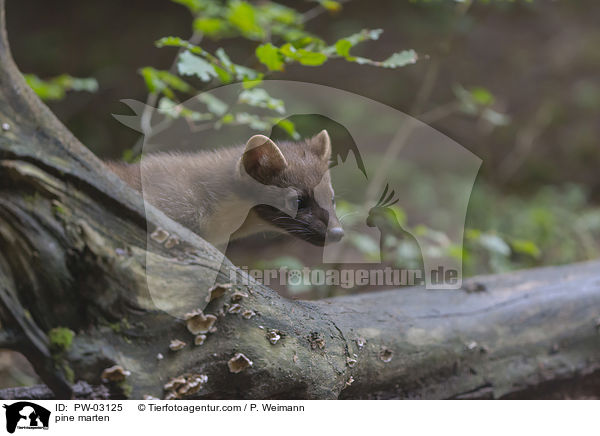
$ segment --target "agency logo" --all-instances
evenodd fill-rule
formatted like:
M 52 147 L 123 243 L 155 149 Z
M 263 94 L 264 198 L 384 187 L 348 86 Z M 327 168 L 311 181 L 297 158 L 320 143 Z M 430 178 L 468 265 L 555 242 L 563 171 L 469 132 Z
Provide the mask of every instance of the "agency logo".
M 34 403 L 25 401 L 21 401 L 8 405 L 4 405 L 6 417 L 6 430 L 10 433 L 14 433 L 16 429 L 48 429 L 49 421 L 51 412 L 45 408 Z

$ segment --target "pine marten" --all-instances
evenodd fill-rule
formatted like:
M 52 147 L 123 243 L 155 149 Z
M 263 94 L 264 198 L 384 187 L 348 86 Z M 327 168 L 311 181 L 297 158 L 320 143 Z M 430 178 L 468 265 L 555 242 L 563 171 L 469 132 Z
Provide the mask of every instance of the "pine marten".
M 345 235 L 335 213 L 335 200 L 329 172 L 329 161 L 331 157 L 331 141 L 327 131 L 323 130 L 314 137 L 298 142 L 275 142 L 263 135 L 254 135 L 243 146 L 191 153 L 158 153 L 144 156 L 140 163 L 133 164 L 106 162 L 110 169 L 136 190 L 143 192 L 145 200 L 162 210 L 170 217 L 184 225 L 215 245 L 226 243 L 235 231 L 235 238 L 272 230 L 287 233 L 318 246 L 338 241 Z

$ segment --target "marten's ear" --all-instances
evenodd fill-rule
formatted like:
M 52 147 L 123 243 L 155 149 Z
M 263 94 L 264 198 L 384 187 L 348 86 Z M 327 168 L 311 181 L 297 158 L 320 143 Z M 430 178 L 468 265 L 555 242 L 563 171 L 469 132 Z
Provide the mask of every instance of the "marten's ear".
M 243 170 L 250 175 L 259 180 L 267 178 L 285 169 L 289 165 L 278 146 L 270 139 L 263 135 L 254 135 L 247 141 L 244 153 L 239 162 L 240 168 L 240 173 Z
M 311 150 L 321 159 L 325 161 L 329 161 L 331 157 L 331 141 L 328 133 L 325 129 L 310 139 L 309 145 Z

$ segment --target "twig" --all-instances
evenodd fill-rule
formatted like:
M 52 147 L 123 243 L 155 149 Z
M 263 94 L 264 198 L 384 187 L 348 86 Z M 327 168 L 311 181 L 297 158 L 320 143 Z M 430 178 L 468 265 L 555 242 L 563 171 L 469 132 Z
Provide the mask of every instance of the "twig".
M 140 125 L 143 136 L 138 141 L 132 148 L 132 155 L 136 156 L 141 153 L 145 139 L 150 137 L 153 133 L 153 129 L 151 125 L 151 118 L 159 97 L 159 93 L 155 92 L 151 92 L 148 96 L 146 102 L 143 112 L 140 119 Z M 191 44 L 198 45 L 202 40 L 203 34 L 199 32 L 194 32 L 189 41 Z M 176 68 L 179 55 L 186 49 L 182 47 L 179 50 L 169 70 L 170 73 L 174 73 Z

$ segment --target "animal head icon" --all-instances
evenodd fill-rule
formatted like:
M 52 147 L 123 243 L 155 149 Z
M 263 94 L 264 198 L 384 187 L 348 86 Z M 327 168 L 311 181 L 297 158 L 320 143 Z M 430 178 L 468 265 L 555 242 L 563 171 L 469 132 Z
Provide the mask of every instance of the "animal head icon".
M 399 226 L 394 210 L 390 207 L 399 202 L 398 198 L 394 199 L 395 195 L 395 191 L 393 189 L 388 195 L 389 184 L 386 184 L 384 191 L 375 206 L 370 209 L 366 222 L 367 226 L 381 228 L 389 226 L 394 224 Z

